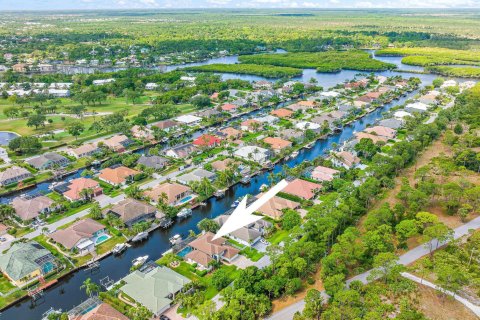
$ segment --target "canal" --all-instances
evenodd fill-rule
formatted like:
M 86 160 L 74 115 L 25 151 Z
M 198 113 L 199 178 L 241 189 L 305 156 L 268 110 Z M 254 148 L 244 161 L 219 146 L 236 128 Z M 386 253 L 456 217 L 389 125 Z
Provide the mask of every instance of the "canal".
M 184 238 L 192 230 L 198 233 L 197 223 L 205 218 L 213 218 L 227 211 L 234 200 L 247 194 L 258 194 L 261 184 L 268 184 L 268 176 L 270 172 L 263 172 L 253 178 L 249 185 L 237 184 L 229 190 L 224 198 L 220 199 L 211 198 L 206 202 L 206 206 L 194 209 L 193 214 L 189 219 L 178 221 L 168 230 L 159 229 L 151 233 L 148 240 L 140 244 L 136 244 L 129 248 L 120 256 L 110 256 L 100 261 L 100 268 L 95 271 L 80 270 L 70 275 L 54 286 L 45 291 L 44 300 L 33 306 L 30 299 L 24 300 L 2 312 L 1 319 L 40 319 L 43 313 L 51 307 L 67 311 L 87 299 L 85 292 L 79 288 L 87 277 L 98 283 L 107 276 L 116 281 L 128 274 L 133 259 L 140 256 L 149 255 L 150 260 L 156 260 L 161 257 L 161 254 L 170 248 L 168 239 L 175 234 L 181 234 Z M 329 136 L 325 139 L 317 141 L 311 149 L 302 149 L 297 157 L 285 162 L 278 163 L 272 170 L 276 173 L 280 172 L 284 164 L 293 167 L 306 160 L 312 160 L 317 157 L 325 154 L 332 149 L 332 144 L 340 144 L 352 137 L 354 133 L 363 130 L 366 126 L 374 123 L 382 117 L 382 113 L 394 106 L 405 102 L 412 94 L 384 106 L 345 127 L 342 132 Z

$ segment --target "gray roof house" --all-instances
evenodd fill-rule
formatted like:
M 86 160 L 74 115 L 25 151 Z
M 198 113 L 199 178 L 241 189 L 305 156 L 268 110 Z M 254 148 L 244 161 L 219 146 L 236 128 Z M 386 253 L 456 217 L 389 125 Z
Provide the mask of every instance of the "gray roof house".
M 53 152 L 49 152 L 36 157 L 34 157 L 26 161 L 29 164 L 35 168 L 41 170 L 45 170 L 56 166 L 61 167 L 66 166 L 69 164 L 69 160 L 65 157 L 57 153 Z
M 54 209 L 52 206 L 55 202 L 51 199 L 45 196 L 38 196 L 38 197 L 27 199 L 29 198 L 18 197 L 14 198 L 12 202 L 12 206 L 15 210 L 18 217 L 24 221 L 31 220 L 35 218 L 40 214 L 49 212 Z
M 393 129 L 398 129 L 402 127 L 403 125 L 404 124 L 402 120 L 394 118 L 387 118 L 389 119 L 384 119 L 380 121 L 379 121 L 378 125 L 381 126 L 387 127 Z
M 287 129 L 279 131 L 280 135 L 281 138 L 286 139 L 291 141 L 293 140 L 298 141 L 302 141 L 304 138 L 304 132 L 300 130 L 290 129 Z
M 164 217 L 163 213 L 157 211 L 155 207 L 151 205 L 131 198 L 128 198 L 121 201 L 117 204 L 107 210 L 107 214 L 112 214 L 121 219 L 129 228 L 133 225 L 138 222 L 156 218 L 162 219 Z
M 13 167 L 8 168 L 4 171 L 0 172 L 0 186 L 4 186 L 21 181 L 26 179 L 32 177 L 32 175 L 29 171 L 24 168 L 16 166 L 11 166 Z
M 189 279 L 166 267 L 161 266 L 147 272 L 143 273 L 137 270 L 131 273 L 121 280 L 126 283 L 120 289 L 120 290 L 156 315 L 160 315 L 172 305 L 174 297 L 184 286 L 190 282 Z
M 206 118 L 214 117 L 220 114 L 221 113 L 214 108 L 211 109 L 208 109 L 197 112 L 195 115 L 199 117 Z
M 5 253 L 0 255 L 0 270 L 11 282 L 17 286 L 22 286 L 39 276 L 47 274 L 54 270 L 56 264 L 56 260 L 50 251 L 49 251 L 35 241 L 30 241 L 32 242 L 24 243 L 20 242 L 13 244 L 9 250 Z
M 189 173 L 179 176 L 175 179 L 179 182 L 183 184 L 189 184 L 192 182 L 196 181 L 200 181 L 204 178 L 208 178 L 211 182 L 215 178 L 216 174 L 212 172 L 199 168 L 198 168 Z
M 190 143 L 182 145 L 173 147 L 165 152 L 166 156 L 172 157 L 178 159 L 183 158 L 187 158 L 198 150 L 196 146 Z
M 251 246 L 257 243 L 265 233 L 267 229 L 273 225 L 269 222 L 261 219 L 260 220 L 238 229 L 229 234 L 229 237 L 238 242 L 247 246 Z M 220 227 L 226 222 L 229 217 L 228 215 L 220 215 L 213 220 L 218 223 Z
M 152 168 L 157 170 L 162 169 L 168 164 L 169 160 L 163 157 L 154 155 L 152 156 L 148 156 L 142 155 L 137 162 L 137 164 L 143 165 L 148 168 Z

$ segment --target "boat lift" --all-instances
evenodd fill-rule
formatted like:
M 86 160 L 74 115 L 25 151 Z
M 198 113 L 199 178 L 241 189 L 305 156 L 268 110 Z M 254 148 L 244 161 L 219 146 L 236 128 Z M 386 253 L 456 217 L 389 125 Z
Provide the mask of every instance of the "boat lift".
M 97 261 L 93 261 L 89 263 L 88 263 L 86 268 L 85 269 L 86 272 L 89 271 L 93 272 L 94 271 L 98 270 L 100 267 L 100 263 Z
M 108 276 L 105 277 L 101 279 L 100 280 L 100 284 L 107 290 L 109 290 L 112 286 L 114 284 L 114 280 L 112 279 Z

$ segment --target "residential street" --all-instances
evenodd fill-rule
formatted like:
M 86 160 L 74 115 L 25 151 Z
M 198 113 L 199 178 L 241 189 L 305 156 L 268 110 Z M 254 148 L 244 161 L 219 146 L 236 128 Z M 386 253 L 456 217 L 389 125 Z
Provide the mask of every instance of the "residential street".
M 266 319 L 271 320 L 282 320 L 293 319 L 294 314 L 298 311 L 302 311 L 305 305 L 304 299 L 285 308 L 275 313 Z M 413 262 L 421 258 L 429 253 L 429 251 L 424 245 L 420 245 L 407 252 L 399 257 L 399 263 L 405 265 L 411 264 Z M 477 217 L 469 222 L 458 227 L 454 229 L 454 239 L 457 239 L 463 236 L 468 234 L 470 230 L 474 229 L 475 230 L 480 228 L 480 217 Z M 368 271 L 347 280 L 347 284 L 357 280 L 365 283 L 369 282 L 368 278 L 371 273 L 371 270 Z M 436 245 L 437 240 L 432 240 L 432 244 Z M 439 244 L 439 246 L 443 244 Z M 325 294 L 324 292 L 321 293 Z

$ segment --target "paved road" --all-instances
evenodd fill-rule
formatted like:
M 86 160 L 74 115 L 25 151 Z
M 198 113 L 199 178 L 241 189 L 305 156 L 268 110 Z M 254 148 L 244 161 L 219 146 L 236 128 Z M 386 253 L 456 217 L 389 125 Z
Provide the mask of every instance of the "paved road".
M 268 318 L 268 320 L 284 320 L 293 319 L 294 314 L 299 311 L 302 311 L 305 305 L 304 299 L 285 308 L 275 313 Z M 430 253 L 426 246 L 420 245 L 409 251 L 399 257 L 399 264 L 407 265 Z M 471 229 L 475 230 L 480 228 L 480 217 L 478 217 L 454 229 L 454 238 L 457 239 L 468 234 Z M 347 284 L 357 280 L 365 283 L 369 283 L 369 275 L 371 274 L 371 270 L 347 280 Z M 436 239 L 431 241 L 435 247 L 437 243 Z M 443 243 L 439 243 L 439 248 Z M 323 291 L 322 294 L 326 294 Z
M 34 231 L 23 236 L 20 238 L 32 239 L 42 234 L 42 228 L 47 227 L 50 231 L 54 231 L 59 227 L 83 217 L 89 214 L 90 209 L 86 209 L 70 216 L 66 217 L 51 224 L 43 226 L 39 228 Z M 124 199 L 126 195 L 122 194 L 112 198 L 104 195 L 97 197 L 98 202 L 102 208 L 107 206 L 111 204 L 117 203 Z M 12 241 L 8 241 L 0 245 L 0 251 L 8 249 L 13 241 L 17 240 L 19 239 L 15 237 Z

